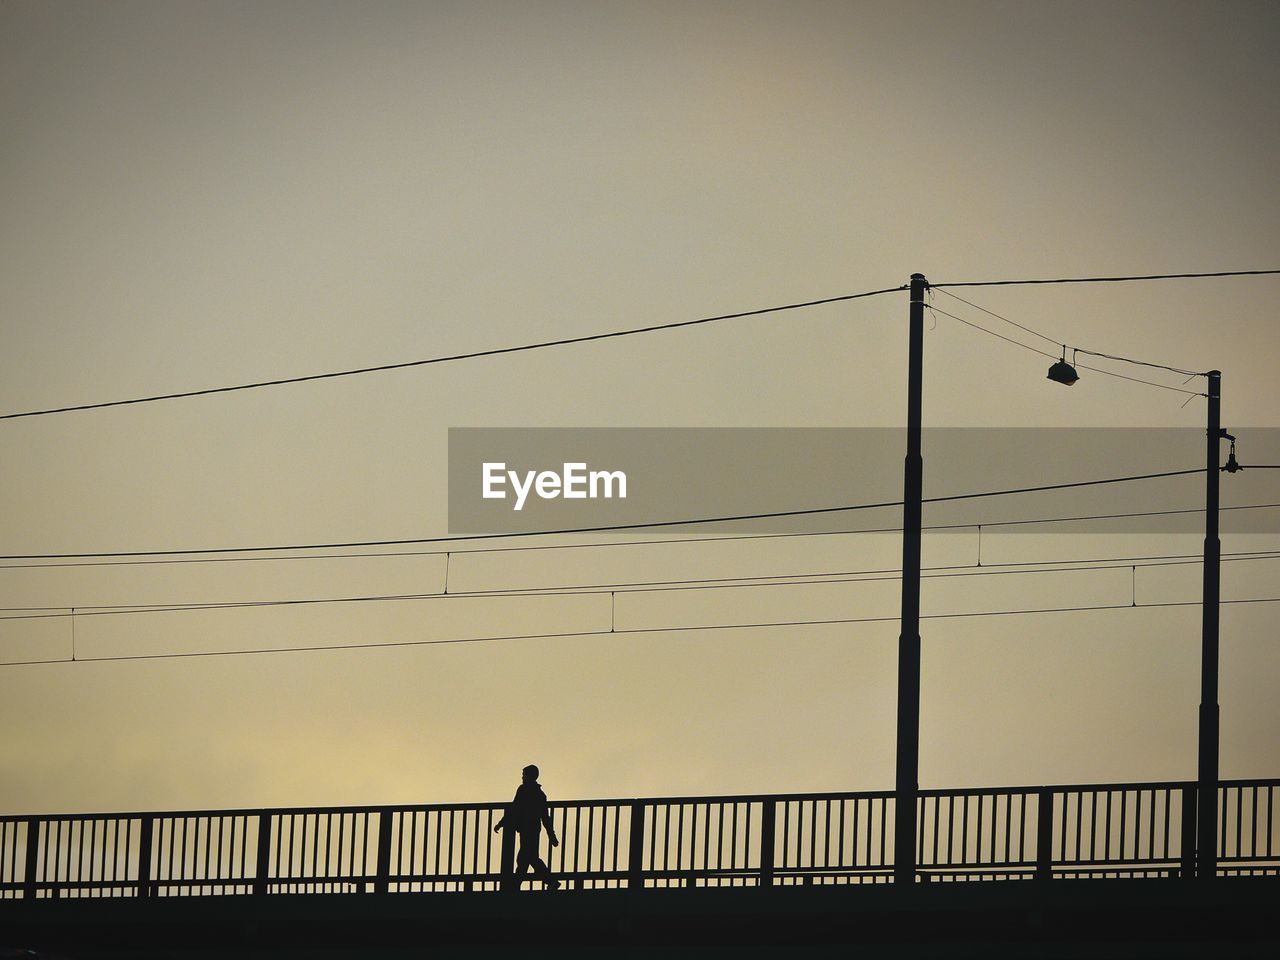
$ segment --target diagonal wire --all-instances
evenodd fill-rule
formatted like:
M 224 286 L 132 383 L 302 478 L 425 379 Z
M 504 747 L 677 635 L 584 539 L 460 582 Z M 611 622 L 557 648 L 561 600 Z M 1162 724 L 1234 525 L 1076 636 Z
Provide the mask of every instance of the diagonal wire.
M 1062 346 L 1063 342 L 1047 336 L 1033 329 L 961 297 L 942 287 L 941 292 L 946 295 L 986 314 L 1042 339 L 1056 346 Z
M 1039 349 L 931 305 L 926 305 L 929 309 L 955 320 L 965 325 L 1029 351 L 1054 360 L 1058 359 L 1057 355 Z M 1079 368 L 1124 380 L 1184 394 L 1190 397 L 1206 396 L 1199 392 L 1130 376 L 1112 371 L 1083 364 L 1076 364 Z M 1092 354 L 1113 359 L 1122 359 L 1103 354 Z M 1079 353 L 1093 353 L 1080 348 Z M 1175 368 L 1164 367 L 1164 369 L 1174 370 Z M 1160 366 L 1152 364 L 1143 364 L 1149 366 Z M 1137 364 L 1142 361 L 1129 361 Z
M 1025 279 L 954 282 L 930 285 L 935 287 L 1015 286 L 1024 285 L 1103 283 L 1181 279 L 1216 278 L 1275 275 L 1280 274 L 1280 270 L 1269 269 L 1265 270 L 1250 270 L 1148 275 L 1043 279 Z
M 532 343 L 346 370 L 179 392 L 128 399 L 66 406 L 0 415 L 0 420 L 24 418 L 225 393 L 344 377 L 516 353 L 675 329 L 859 299 L 909 289 L 905 286 L 895 287 L 683 321 Z
M 153 654 L 136 654 L 79 658 L 76 663 L 130 661 L 253 655 L 438 645 L 469 644 L 546 639 L 569 639 L 597 636 L 618 636 L 628 634 L 667 634 L 706 631 L 789 628 L 849 624 L 898 622 L 900 617 L 886 616 L 730 624 L 701 624 L 689 626 L 585 630 L 557 633 L 528 634 L 488 637 L 373 642 L 215 651 L 195 651 Z M 1131 603 L 934 614 L 921 614 L 921 620 L 939 620 L 1142 609 L 1171 608 L 1201 606 L 1201 600 L 1144 603 L 1135 605 Z M 28 666 L 70 663 L 70 658 L 0 662 L 0 667 Z M 1261 597 L 1219 601 L 1223 606 L 1280 602 L 1280 597 Z
M 1163 364 L 1149 362 L 1068 345 L 1063 341 L 1049 337 L 1029 327 L 994 312 L 984 307 L 956 295 L 945 289 L 941 289 L 943 293 L 982 312 L 1057 346 L 1062 346 L 1064 351 L 1069 348 L 1074 352 L 1168 371 L 1184 375 L 1189 379 L 1199 376 L 1207 376 L 1204 372 L 1187 370 Z
M 1184 375 L 1190 378 L 1207 376 L 1207 372 L 1199 371 L 1192 371 L 1163 364 L 1154 363 L 1091 350 L 1084 348 L 1071 346 L 1073 353 L 1079 353 L 1156 369 L 1160 369 Z
M 481 554 L 655 546 L 679 544 L 700 544 L 902 532 L 901 526 L 758 534 L 738 534 L 634 540 L 480 547 L 468 550 L 413 550 L 256 557 L 185 557 L 130 560 L 99 560 L 45 563 L 16 563 L 0 564 L 0 570 L 25 570 L 152 565 L 250 563 L 271 563 L 300 560 L 333 560 L 459 556 Z M 1204 513 L 1204 507 L 1153 511 L 1044 517 L 962 523 L 924 524 L 921 531 L 956 530 L 979 526 L 990 527 L 1156 517 Z M 1219 507 L 1220 512 L 1280 508 L 1280 501 Z M 1267 466 L 1255 466 L 1251 469 L 1267 469 Z
M 599 532 L 621 532 L 678 526 L 831 514 L 901 506 L 903 501 L 882 501 L 857 504 L 741 515 L 721 516 L 572 528 L 374 541 L 221 548 L 201 548 L 31 555 L 2 555 L 0 560 L 46 560 L 127 557 L 173 556 L 220 553 L 248 553 L 421 544 L 466 542 Z M 1202 467 L 1117 477 L 923 498 L 922 503 L 940 503 L 1149 480 L 1203 473 Z
M 288 607 L 433 600 L 482 599 L 486 600 L 587 597 L 608 593 L 636 594 L 753 589 L 786 586 L 824 586 L 901 580 L 901 568 L 818 571 L 803 573 L 697 579 L 629 581 L 421 593 L 252 600 L 62 606 L 52 607 L 0 607 L 0 621 L 16 620 L 71 619 L 91 617 Z M 1202 564 L 1202 557 L 1191 555 L 1162 555 L 1150 557 L 1108 557 L 1089 560 L 1006 562 L 979 566 L 972 564 L 923 567 L 923 579 L 948 579 L 978 577 L 1039 576 L 1121 569 L 1154 568 Z M 1229 553 L 1221 557 L 1223 563 L 1280 560 L 1280 551 L 1257 551 L 1237 554 Z

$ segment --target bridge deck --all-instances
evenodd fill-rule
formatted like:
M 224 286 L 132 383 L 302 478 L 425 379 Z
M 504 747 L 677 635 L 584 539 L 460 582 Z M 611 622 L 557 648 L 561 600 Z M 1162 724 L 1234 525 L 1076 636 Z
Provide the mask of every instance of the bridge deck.
M 1211 956 L 1251 953 L 1272 956 L 1278 941 L 1272 917 L 1280 880 L 1221 879 L 1209 883 L 1147 880 L 1062 881 L 1049 884 L 995 882 L 917 885 L 911 888 L 887 885 L 772 888 L 601 890 L 552 894 L 324 895 L 102 899 L 42 899 L 0 905 L 1 946 L 34 946 L 49 953 L 91 958 L 167 956 L 195 953 L 247 957 L 403 957 L 431 948 L 431 956 L 503 955 L 515 946 L 532 956 L 595 955 L 691 955 L 776 956 L 783 946 L 788 956 L 845 956 L 855 944 L 864 956 L 922 957 Z

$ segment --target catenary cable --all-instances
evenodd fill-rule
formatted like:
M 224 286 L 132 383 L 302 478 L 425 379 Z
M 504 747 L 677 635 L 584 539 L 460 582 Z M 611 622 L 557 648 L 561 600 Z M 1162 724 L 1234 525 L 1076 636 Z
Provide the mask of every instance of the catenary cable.
M 893 287 L 690 320 L 512 346 L 438 357 L 307 375 L 102 402 L 69 405 L 0 415 L 0 420 L 26 418 L 210 395 L 359 375 L 582 343 L 686 327 L 865 298 L 910 289 L 906 284 Z M 1132 276 L 947 282 L 930 284 L 931 288 L 1052 284 L 1105 283 L 1159 280 L 1256 276 L 1280 274 L 1280 270 L 1253 270 Z
M 994 318 L 1000 320 L 1056 346 L 1079 353 L 1168 371 L 1189 377 L 1206 376 L 1205 372 L 1188 370 L 1168 365 L 1150 362 L 1092 350 L 1072 345 L 1061 340 L 1050 337 L 1034 329 L 988 309 L 980 305 L 942 289 L 942 293 Z
M 901 506 L 903 501 L 878 502 L 796 510 L 597 526 L 539 531 L 531 531 L 387 540 L 242 547 L 197 548 L 49 554 L 22 554 L 0 555 L 0 561 L 29 560 L 55 560 L 132 557 L 175 556 L 204 554 L 252 553 L 447 543 L 469 542 L 597 532 L 621 532 L 677 526 L 820 515 Z M 922 503 L 941 503 L 1157 479 L 1203 473 L 1201 467 L 1118 477 L 924 498 Z
M 926 303 L 927 308 L 957 321 L 963 324 L 1009 343 L 1053 360 L 1058 359 L 1057 355 L 1039 349 Z M 1080 368 L 1112 377 L 1192 396 L 1206 396 L 1203 392 L 1195 391 L 1130 376 L 1084 364 L 1074 364 Z M 1180 373 L 1184 372 L 1171 367 L 1097 353 L 1079 348 L 1071 348 L 1083 353 L 1169 370 Z M 1197 377 L 1203 374 L 1189 374 Z
M 317 605 L 435 600 L 581 597 L 607 593 L 655 593 L 741 589 L 781 586 L 831 585 L 901 580 L 900 567 L 843 571 L 813 571 L 808 573 L 655 581 L 625 581 L 482 590 L 439 591 L 398 594 L 261 600 L 122 604 L 0 608 L 0 620 L 28 620 L 96 617 Z M 1158 568 L 1185 565 L 1200 565 L 1203 558 L 1193 555 L 1162 555 L 1146 557 L 1119 557 L 1058 561 L 1036 561 L 932 566 L 922 569 L 924 579 L 943 579 L 998 576 L 1047 575 L 1117 569 Z M 1280 559 L 1280 551 L 1261 550 L 1223 554 L 1222 563 L 1274 560 Z M 1000 569 L 1019 566 L 1027 569 Z
M 1043 279 L 1023 279 L 929 283 L 931 288 L 1069 284 L 1106 283 L 1183 279 L 1218 278 L 1277 275 L 1280 271 L 1276 269 L 1167 274 Z
M 493 637 L 423 640 L 267 648 L 227 651 L 194 651 L 160 654 L 141 654 L 78 658 L 75 663 L 107 662 L 216 657 L 457 644 L 472 644 L 542 639 L 571 639 L 583 637 L 646 634 L 667 634 L 706 631 L 786 628 L 846 624 L 899 622 L 899 616 L 886 616 L 736 624 L 707 624 L 673 627 L 607 629 L 561 633 L 524 634 Z M 1135 604 L 1129 603 L 944 614 L 921 614 L 921 620 L 936 620 L 1120 610 L 1134 610 L 1201 606 L 1201 600 Z M 73 662 L 68 658 L 0 662 L 0 667 L 47 665 Z M 1280 602 L 1280 596 L 1219 601 L 1223 605 L 1236 605 Z
M 996 313 L 984 307 L 959 296 L 940 286 L 939 290 L 946 295 L 986 314 L 1042 339 L 1055 346 L 1062 346 L 1062 341 L 1055 339 L 1029 327 Z
M 62 406 L 0 415 L 0 420 L 25 418 L 235 392 L 381 372 L 538 350 L 682 328 L 860 299 L 908 289 L 905 285 L 882 289 L 663 324 L 482 350 L 415 360 L 315 374 L 185 391 L 120 400 Z
M 482 554 L 639 547 L 684 544 L 700 544 L 891 533 L 901 532 L 901 526 L 761 534 L 740 534 L 652 539 L 480 547 L 468 550 L 389 551 L 257 557 L 187 557 L 134 560 L 115 560 L 0 564 L 0 570 L 26 570 L 153 565 L 252 563 L 345 559 L 441 557 Z M 993 527 L 1171 516 L 1204 513 L 1204 507 L 1155 511 L 1026 518 L 1022 519 L 923 525 L 921 531 L 941 531 Z M 1277 508 L 1280 502 L 1220 506 L 1220 512 Z

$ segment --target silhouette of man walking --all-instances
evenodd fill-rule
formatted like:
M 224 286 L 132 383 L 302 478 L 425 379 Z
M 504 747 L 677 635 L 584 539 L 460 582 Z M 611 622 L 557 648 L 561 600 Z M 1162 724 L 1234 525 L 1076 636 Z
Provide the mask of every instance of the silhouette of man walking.
M 514 829 L 520 836 L 520 847 L 516 862 L 514 886 L 517 891 L 522 884 L 526 870 L 532 867 L 536 876 L 542 879 L 549 889 L 557 889 L 561 884 L 551 876 L 550 868 L 538 856 L 541 829 L 545 824 L 551 847 L 560 845 L 549 814 L 547 798 L 538 782 L 539 771 L 536 765 L 529 765 L 522 770 L 522 781 L 504 817 L 494 828 L 495 833 L 500 832 L 510 819 L 510 829 Z

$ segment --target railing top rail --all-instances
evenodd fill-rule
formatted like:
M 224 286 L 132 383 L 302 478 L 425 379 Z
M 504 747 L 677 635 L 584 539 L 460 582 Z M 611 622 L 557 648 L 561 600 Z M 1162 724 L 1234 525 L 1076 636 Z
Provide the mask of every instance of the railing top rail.
M 260 815 L 317 815 L 391 813 L 498 811 L 506 809 L 507 801 L 486 802 L 370 805 L 318 807 L 283 807 L 74 813 L 10 814 L 0 815 L 0 823 L 35 821 L 72 821 L 218 817 L 256 817 Z M 552 808 L 628 806 L 637 803 L 648 806 L 659 805 L 815 801 L 862 799 L 889 799 L 895 795 L 891 790 L 868 791 L 647 797 L 551 800 Z M 933 788 L 919 790 L 919 796 L 928 797 L 1027 794 L 1048 790 L 1055 792 L 1074 792 L 1177 789 L 1194 787 L 1196 782 L 1192 780 L 1114 783 L 1061 784 L 959 788 Z M 1280 778 L 1219 780 L 1219 788 L 1256 787 L 1280 787 Z
M 35 820 L 105 820 L 286 815 L 435 812 L 505 810 L 508 801 L 485 802 L 369 805 L 355 806 L 240 808 L 191 810 L 178 810 L 0 815 L 0 822 Z M 549 801 L 552 808 L 626 806 L 636 803 L 647 805 L 720 803 L 841 799 L 892 798 L 893 790 L 883 791 L 798 793 L 652 797 L 627 797 L 592 799 L 553 799 Z
M 1053 792 L 1076 792 L 1178 789 L 1197 786 L 1195 780 L 1185 781 L 1148 781 L 1105 783 L 1059 784 L 989 787 L 955 788 L 938 788 L 920 789 L 919 794 L 923 796 L 965 796 L 1015 794 L 1032 794 L 1047 790 Z
M 110 820 L 172 818 L 229 817 L 269 815 L 362 814 L 432 810 L 456 811 L 465 810 L 502 810 L 507 801 L 484 803 L 395 804 L 344 806 L 237 808 L 186 810 L 142 810 L 115 812 L 32 814 L 19 815 L 13 814 L 0 815 L 0 822 L 9 822 L 31 820 Z
M 1015 786 L 958 788 L 936 788 L 920 789 L 919 794 L 923 796 L 974 796 L 978 795 L 1034 793 L 1044 790 L 1056 792 L 1075 792 L 1195 788 L 1198 782 L 1194 780 L 1169 780 L 1162 781 L 1109 782 Z M 1254 787 L 1280 787 L 1280 778 L 1251 778 L 1243 779 L 1219 780 L 1219 788 Z
M 1132 790 L 1196 788 L 1197 784 L 1196 780 L 1176 780 L 1174 781 L 1158 781 L 1123 783 L 1072 784 L 1046 785 L 1047 790 L 1063 791 L 1117 790 L 1122 789 Z M 1227 788 L 1241 786 L 1273 786 L 1280 787 L 1280 778 L 1252 778 L 1254 779 L 1219 780 L 1219 788 Z
M 801 801 L 834 799 L 870 799 L 891 798 L 895 795 L 891 789 L 870 791 L 841 791 L 774 794 L 763 793 L 757 794 L 642 797 L 599 800 L 552 800 L 552 806 L 567 806 L 591 804 L 617 804 L 628 805 L 634 803 L 650 804 L 752 803 L 766 801 Z

